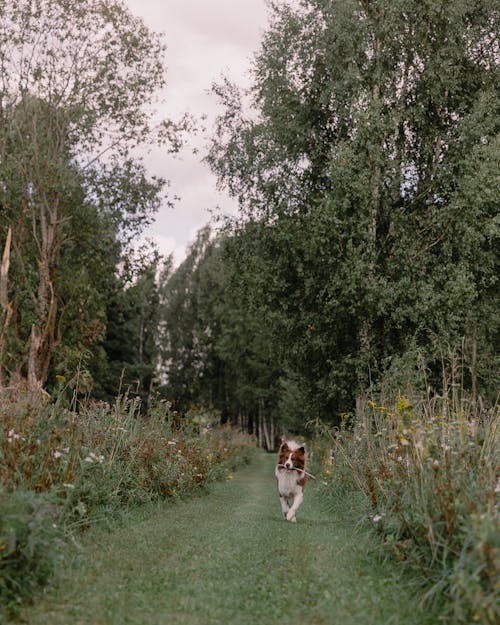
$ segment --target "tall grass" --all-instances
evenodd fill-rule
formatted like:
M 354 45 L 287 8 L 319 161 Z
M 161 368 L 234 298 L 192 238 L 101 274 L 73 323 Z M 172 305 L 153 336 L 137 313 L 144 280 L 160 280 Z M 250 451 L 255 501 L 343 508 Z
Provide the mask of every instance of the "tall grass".
M 61 399 L 51 401 L 41 395 L 35 402 L 32 397 L 17 393 L 0 399 L 0 556 L 0 620 L 15 613 L 18 605 L 32 594 L 36 586 L 48 580 L 64 537 L 127 506 L 183 496 L 226 474 L 239 463 L 249 461 L 254 449 L 254 442 L 250 437 L 226 427 L 219 427 L 199 415 L 181 418 L 165 400 L 154 404 L 147 416 L 142 415 L 139 401 L 121 395 L 112 406 L 102 402 L 87 402 L 74 409 L 66 407 Z
M 440 398 L 411 401 L 400 396 L 391 406 L 369 401 L 363 415 L 352 424 L 346 420 L 340 429 L 330 436 L 334 453 L 332 488 L 345 488 L 350 482 L 364 494 L 371 507 L 370 520 L 380 531 L 385 544 L 398 560 L 409 562 L 422 574 L 428 599 L 445 597 L 445 611 L 451 623 L 498 623 L 500 619 L 500 520 L 499 510 L 500 478 L 499 450 L 500 418 L 497 408 L 477 411 L 474 405 Z

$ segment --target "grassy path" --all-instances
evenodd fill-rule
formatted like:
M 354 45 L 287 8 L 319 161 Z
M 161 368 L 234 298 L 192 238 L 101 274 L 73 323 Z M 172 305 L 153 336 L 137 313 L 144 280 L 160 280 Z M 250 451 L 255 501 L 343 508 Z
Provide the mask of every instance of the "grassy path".
M 127 516 L 125 522 L 111 533 L 103 528 L 93 530 L 85 536 L 83 552 L 63 575 L 61 583 L 23 616 L 30 625 L 265 625 L 291 623 L 307 625 L 432 625 L 437 619 L 418 612 L 411 581 L 401 576 L 401 569 L 379 560 L 373 539 L 346 508 L 326 511 L 317 486 L 310 483 L 295 525 L 282 520 L 273 475 L 273 457 L 260 455 L 254 463 L 236 474 L 234 480 L 215 485 L 209 495 L 152 510 L 137 511 Z

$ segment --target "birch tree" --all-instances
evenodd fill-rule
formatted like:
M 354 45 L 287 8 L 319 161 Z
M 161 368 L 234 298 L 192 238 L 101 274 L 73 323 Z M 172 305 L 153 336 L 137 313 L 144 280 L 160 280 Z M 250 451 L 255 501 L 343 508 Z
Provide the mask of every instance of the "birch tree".
M 27 376 L 30 387 L 41 386 L 46 382 L 51 359 L 62 339 L 60 322 L 65 304 L 60 300 L 61 251 L 66 240 L 76 232 L 69 225 L 82 206 L 94 204 L 100 215 L 106 213 L 124 229 L 141 227 L 159 204 L 164 183 L 161 179 L 148 179 L 141 161 L 134 154 L 135 147 L 156 141 L 169 150 L 178 149 L 180 126 L 155 118 L 154 103 L 158 91 L 165 84 L 164 47 L 162 39 L 131 14 L 120 0 L 10 0 L 0 2 L 0 170 L 1 238 L 12 232 L 11 270 L 17 283 L 10 282 L 10 293 L 16 292 L 17 337 L 19 356 L 12 374 Z

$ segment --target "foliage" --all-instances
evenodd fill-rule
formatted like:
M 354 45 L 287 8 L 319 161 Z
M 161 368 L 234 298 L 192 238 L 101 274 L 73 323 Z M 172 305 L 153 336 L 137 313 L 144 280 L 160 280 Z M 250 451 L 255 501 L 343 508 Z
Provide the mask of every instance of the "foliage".
M 497 409 L 475 415 L 466 401 L 443 400 L 439 397 L 426 401 L 418 400 L 416 395 L 414 402 L 401 397 L 392 405 L 371 402 L 363 418 L 355 421 L 353 426 L 346 421 L 339 431 L 330 437 L 334 460 L 329 472 L 334 475 L 329 480 L 333 490 L 356 487 L 362 491 L 371 505 L 370 519 L 381 533 L 385 545 L 398 560 L 407 562 L 420 574 L 428 599 L 448 596 L 447 615 L 455 623 L 496 623 L 498 619 L 498 584 L 500 573 L 500 546 L 498 542 L 500 523 L 498 504 L 500 477 L 498 461 L 498 443 L 500 419 Z
M 68 532 L 84 529 L 97 520 L 107 518 L 128 506 L 184 496 L 223 476 L 239 464 L 250 461 L 253 451 L 253 440 L 247 435 L 216 426 L 208 416 L 198 414 L 187 418 L 175 412 L 165 400 L 154 403 L 146 416 L 142 414 L 140 398 L 118 397 L 113 405 L 93 400 L 78 406 L 78 411 L 67 408 L 62 391 L 57 401 L 50 402 L 44 395 L 34 404 L 32 395 L 14 395 L 0 399 L 3 419 L 0 429 L 0 590 L 5 596 L 9 612 L 23 599 L 30 597 L 38 584 L 45 584 L 50 576 L 60 545 L 60 531 L 54 524 Z
M 0 136 L 0 240 L 5 262 L 2 266 L 0 308 L 0 384 L 16 384 L 19 378 L 27 378 L 31 387 L 53 385 L 53 374 L 72 375 L 80 361 L 99 360 L 108 320 L 107 295 L 130 240 L 144 229 L 163 199 L 165 180 L 148 176 L 135 148 L 153 141 L 174 152 L 180 145 L 180 134 L 189 122 L 157 121 L 151 108 L 144 103 L 154 100 L 165 79 L 163 39 L 130 14 L 121 0 L 72 2 L 15 0 L 1 5 L 0 78 L 2 86 Z M 12 235 L 12 244 L 3 245 Z
M 240 202 L 241 218 L 230 224 L 223 266 L 230 267 L 228 289 L 237 310 L 244 309 L 259 330 L 264 328 L 280 383 L 276 388 L 271 408 L 293 405 L 298 430 L 310 416 L 333 421 L 366 395 L 368 387 L 381 384 L 392 363 L 408 360 L 419 350 L 429 363 L 429 383 L 439 389 L 442 350 L 461 348 L 469 365 L 464 381 L 476 399 L 494 401 L 498 379 L 498 357 L 493 347 L 498 340 L 498 216 L 498 9 L 491 0 L 423 3 L 413 0 L 339 1 L 304 0 L 271 3 L 270 24 L 253 65 L 253 84 L 246 93 L 227 81 L 213 87 L 225 108 L 217 124 L 207 160 L 223 186 Z
M 62 542 L 60 529 L 55 525 L 58 515 L 55 498 L 47 495 L 22 490 L 10 491 L 0 490 L 0 621 L 17 614 L 22 601 L 30 598 L 38 586 L 46 584 L 59 560 Z

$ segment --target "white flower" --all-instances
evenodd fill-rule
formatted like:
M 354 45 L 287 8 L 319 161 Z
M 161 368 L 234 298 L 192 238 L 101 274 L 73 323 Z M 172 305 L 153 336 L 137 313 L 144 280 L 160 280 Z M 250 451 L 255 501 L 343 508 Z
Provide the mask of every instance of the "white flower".
M 56 450 L 53 455 L 54 459 L 58 459 L 62 456 L 62 452 L 58 450 Z
M 171 441 L 167 441 L 167 444 L 170 445 L 175 445 L 177 444 L 175 440 L 174 442 L 173 440 Z
M 21 435 L 16 433 L 14 429 L 10 429 L 8 432 L 7 439 L 10 444 L 13 440 L 18 440 L 22 438 L 23 442 L 25 439 L 21 437 Z
M 64 487 L 68 489 L 73 489 L 75 488 L 74 484 L 66 483 L 64 483 L 63 486 Z
M 374 523 L 377 523 L 381 521 L 384 515 L 384 513 L 378 513 L 380 514 L 376 514 L 372 519 Z

